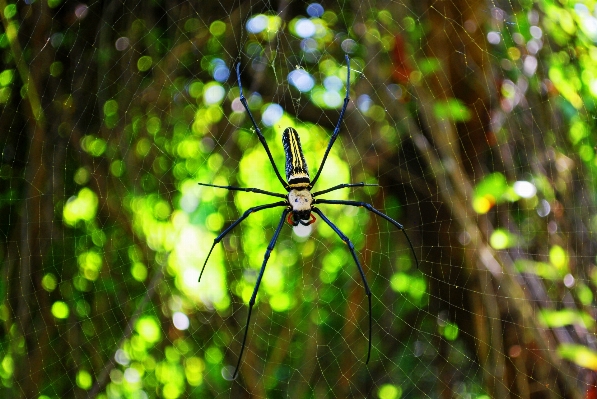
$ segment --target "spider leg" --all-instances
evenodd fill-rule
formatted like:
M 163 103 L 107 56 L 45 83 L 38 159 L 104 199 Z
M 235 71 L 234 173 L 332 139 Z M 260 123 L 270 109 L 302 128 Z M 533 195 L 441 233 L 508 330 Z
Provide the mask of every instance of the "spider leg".
M 334 130 L 332 137 L 331 137 L 319 168 L 314 178 L 310 183 L 310 187 L 313 187 L 318 179 L 320 174 L 323 169 L 325 162 L 332 147 L 339 133 L 341 124 L 343 117 L 348 105 L 349 99 L 349 94 L 350 86 L 349 88 L 350 80 L 350 61 L 347 55 L 345 55 L 347 66 L 347 71 L 346 94 L 343 106 L 340 113 L 339 119 Z
M 312 212 L 317 213 L 338 235 L 347 245 L 357 266 L 363 282 L 366 293 L 368 297 L 369 307 L 369 339 L 368 352 L 366 361 L 366 365 L 369 361 L 371 352 L 372 344 L 372 299 L 372 295 L 365 274 L 356 254 L 354 248 L 354 246 L 348 237 L 346 237 L 318 208 L 312 208 Z
M 275 163 L 267 143 L 251 112 L 248 106 L 247 101 L 243 93 L 240 74 L 240 63 L 238 63 L 236 68 L 238 84 L 240 92 L 240 100 L 247 112 L 258 135 L 258 137 L 266 152 L 273 167 L 278 179 L 281 183 L 285 189 L 288 189 L 288 185 L 281 176 Z
M 314 203 L 329 204 L 336 204 L 353 206 L 358 207 L 363 207 L 388 221 L 394 225 L 403 232 L 407 240 L 416 263 L 417 269 L 419 268 L 419 263 L 411 241 L 408 236 L 404 229 L 403 225 L 376 209 L 371 205 L 367 203 L 363 202 L 344 200 L 331 200 L 319 199 L 314 201 Z
M 238 373 L 242 357 L 245 347 L 250 319 L 253 306 L 254 306 L 257 294 L 270 254 L 274 247 L 286 218 L 286 215 L 291 211 L 287 207 L 283 212 L 278 225 L 265 254 L 262 266 L 259 273 L 249 304 L 249 309 L 242 344 L 234 374 L 233 375 L 233 379 L 235 379 Z
M 286 205 L 285 200 L 280 202 L 263 205 L 250 208 L 238 219 L 234 222 L 222 232 L 221 232 L 219 236 L 215 238 L 211 248 L 206 259 L 202 268 L 200 274 L 198 281 L 200 282 L 205 268 L 209 258 L 215 246 L 235 227 L 245 219 L 252 213 L 265 209 Z
M 286 195 L 281 194 L 263 190 L 255 188 L 246 188 L 231 186 L 223 186 L 204 183 L 198 183 L 198 185 L 210 187 L 221 188 L 234 191 L 241 191 L 250 192 L 268 195 L 282 198 L 286 198 Z
M 362 182 L 358 182 L 360 183 L 348 183 L 342 184 L 320 191 L 311 194 L 313 197 L 330 192 L 340 189 L 344 188 L 353 187 L 374 186 L 380 186 L 377 184 L 369 184 Z

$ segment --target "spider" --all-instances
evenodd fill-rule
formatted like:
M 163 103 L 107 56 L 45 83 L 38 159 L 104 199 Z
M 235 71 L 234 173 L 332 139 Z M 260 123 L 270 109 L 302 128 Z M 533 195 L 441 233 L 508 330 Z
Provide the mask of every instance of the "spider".
M 404 233 L 418 268 L 418 261 L 411 242 L 402 225 L 378 210 L 368 203 L 348 200 L 337 200 L 315 199 L 320 195 L 344 188 L 370 186 L 375 184 L 355 183 L 346 183 L 337 185 L 327 189 L 311 193 L 320 175 L 330 151 L 339 133 L 342 120 L 349 101 L 350 69 L 350 60 L 346 54 L 345 58 L 347 67 L 346 94 L 339 118 L 315 177 L 311 180 L 302 149 L 298 132 L 290 126 L 284 130 L 282 139 L 286 160 L 285 170 L 286 174 L 286 181 L 282 178 L 274 161 L 267 143 L 250 110 L 242 89 L 240 73 L 240 62 L 236 67 L 238 85 L 240 92 L 240 100 L 247 112 L 260 141 L 268 156 L 271 164 L 278 179 L 288 193 L 282 194 L 263 190 L 256 188 L 247 188 L 231 186 L 222 186 L 204 183 L 198 185 L 226 189 L 233 191 L 244 191 L 282 198 L 283 201 L 252 207 L 245 211 L 243 215 L 224 230 L 215 238 L 200 273 L 199 280 L 200 281 L 209 258 L 215 246 L 233 229 L 251 214 L 266 209 L 277 207 L 284 207 L 279 223 L 265 253 L 264 257 L 249 304 L 248 314 L 241 347 L 233 377 L 235 379 L 239 369 L 246 342 L 251 315 L 258 291 L 268 260 L 277 240 L 285 221 L 290 225 L 295 226 L 302 225 L 307 226 L 315 222 L 314 212 L 346 243 L 360 274 L 368 300 L 369 329 L 368 342 L 367 365 L 370 358 L 372 343 L 372 318 L 371 314 L 372 294 L 363 269 L 356 254 L 354 246 L 349 238 L 314 205 L 319 204 L 332 204 L 362 207 L 386 220 L 391 223 Z

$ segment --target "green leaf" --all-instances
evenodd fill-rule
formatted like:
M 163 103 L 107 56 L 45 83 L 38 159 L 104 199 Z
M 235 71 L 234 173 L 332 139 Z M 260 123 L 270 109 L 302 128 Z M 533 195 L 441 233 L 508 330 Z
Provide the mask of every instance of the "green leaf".
M 439 101 L 434 104 L 434 113 L 437 118 L 442 119 L 447 119 L 456 122 L 462 122 L 470 120 L 472 116 L 471 112 L 461 100 L 454 98 L 443 101 Z
M 563 344 L 558 348 L 558 352 L 561 357 L 574 363 L 582 367 L 597 371 L 597 352 L 594 351 L 585 346 L 581 345 L 571 344 Z
M 150 69 L 153 63 L 152 57 L 148 56 L 143 56 L 139 58 L 137 62 L 137 66 L 138 70 L 142 72 L 146 71 Z
M 151 344 L 157 343 L 161 337 L 161 332 L 158 320 L 152 316 L 144 316 L 137 320 L 135 325 L 135 329 L 143 339 L 147 342 Z
M 77 374 L 76 378 L 76 382 L 77 384 L 81 389 L 88 390 L 91 388 L 93 381 L 91 374 L 85 370 L 80 370 Z
M 562 275 L 568 272 L 568 256 L 566 252 L 562 247 L 558 245 L 554 245 L 549 252 L 549 257 L 550 263 L 558 269 Z
M 512 247 L 516 244 L 517 240 L 517 236 L 513 235 L 508 231 L 504 229 L 497 229 L 491 234 L 490 241 L 490 245 L 494 248 L 499 250 Z
M 483 214 L 490 210 L 494 204 L 502 202 L 509 187 L 504 175 L 498 172 L 496 172 L 487 176 L 477 184 L 474 190 L 473 201 L 473 209 L 478 213 Z
M 545 310 L 540 311 L 538 319 L 544 326 L 553 328 L 576 324 L 590 329 L 594 322 L 590 316 L 571 309 L 553 310 Z
M 446 339 L 446 340 L 450 341 L 454 341 L 458 336 L 459 334 L 459 330 L 458 326 L 454 323 L 452 323 L 448 322 L 443 329 L 442 333 Z
M 69 310 L 68 306 L 65 302 L 61 301 L 58 301 L 54 302 L 51 308 L 51 312 L 53 316 L 59 319 L 66 319 L 69 315 Z
M 423 75 L 428 75 L 437 71 L 441 69 L 441 64 L 438 58 L 430 57 L 429 58 L 425 58 L 419 61 L 418 61 L 417 65 L 420 71 Z
M 401 387 L 396 385 L 390 384 L 384 384 L 379 388 L 378 393 L 378 398 L 381 399 L 399 399 L 402 395 L 403 391 Z
M 520 259 L 515 261 L 515 265 L 518 271 L 528 273 L 532 273 L 536 275 L 545 279 L 554 280 L 559 280 L 561 277 L 557 270 L 554 266 L 549 263 L 532 261 L 530 260 Z
M 14 70 L 10 69 L 8 69 L 1 72 L 0 73 L 0 86 L 8 86 L 13 80 L 14 74 Z

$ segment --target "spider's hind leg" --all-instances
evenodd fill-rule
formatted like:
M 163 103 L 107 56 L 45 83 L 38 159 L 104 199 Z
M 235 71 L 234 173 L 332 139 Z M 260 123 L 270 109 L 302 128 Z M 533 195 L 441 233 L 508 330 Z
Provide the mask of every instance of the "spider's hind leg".
M 234 222 L 216 237 L 214 241 L 202 268 L 198 280 L 200 282 L 207 263 L 212 252 L 215 246 L 235 227 L 239 224 L 245 219 L 252 213 L 265 209 L 287 205 L 285 201 L 280 202 L 263 205 L 250 208 L 238 219 Z
M 368 311 L 369 319 L 369 338 L 368 351 L 367 355 L 366 364 L 369 362 L 371 353 L 372 343 L 372 294 L 370 289 L 363 269 L 359 261 L 355 251 L 354 246 L 348 237 L 343 234 L 319 209 L 313 207 L 312 211 L 318 214 L 338 235 L 347 245 L 357 266 L 363 282 L 366 294 L 368 298 L 369 312 Z
M 255 303 L 257 293 L 268 261 L 271 253 L 275 245 L 287 215 L 291 210 L 286 208 L 283 212 L 278 225 L 270 243 L 267 248 L 261 268 L 249 303 L 249 309 L 243 338 L 241 348 L 233 377 L 234 380 L 238 373 L 243 353 L 245 348 L 248 331 L 252 310 Z

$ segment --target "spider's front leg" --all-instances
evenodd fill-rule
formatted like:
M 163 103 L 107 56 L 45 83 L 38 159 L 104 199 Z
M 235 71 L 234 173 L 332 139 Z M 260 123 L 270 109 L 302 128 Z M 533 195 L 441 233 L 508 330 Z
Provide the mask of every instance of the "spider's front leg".
M 341 123 L 349 102 L 350 82 L 350 60 L 346 54 L 345 58 L 347 65 L 346 95 L 343 102 L 343 106 L 340 113 L 339 119 L 334 130 L 327 147 L 320 165 L 318 170 L 315 176 L 311 182 L 309 187 L 313 187 L 316 183 L 322 171 L 330 151 L 340 131 Z
M 380 186 L 377 184 L 370 184 L 362 182 L 358 182 L 360 183 L 348 183 L 340 184 L 324 190 L 318 191 L 312 194 L 313 197 L 334 191 L 344 188 L 358 187 L 371 186 Z
M 244 95 L 241 82 L 240 69 L 240 63 L 238 63 L 236 67 L 238 85 L 240 94 L 240 100 L 242 104 L 247 112 L 252 123 L 257 133 L 259 141 L 260 141 L 266 152 L 271 164 L 278 179 L 285 189 L 288 189 L 288 185 L 283 179 L 279 172 L 267 143 L 250 110 L 246 99 Z
M 404 229 L 403 225 L 393 219 L 380 211 L 376 209 L 371 205 L 367 203 L 363 202 L 346 200 L 336 200 L 317 199 L 313 202 L 319 204 L 332 204 L 345 205 L 359 207 L 363 207 L 369 211 L 383 218 L 395 226 L 402 231 L 406 238 L 412 253 L 415 259 L 417 270 L 419 267 L 419 262 L 415 252 L 411 241 Z

